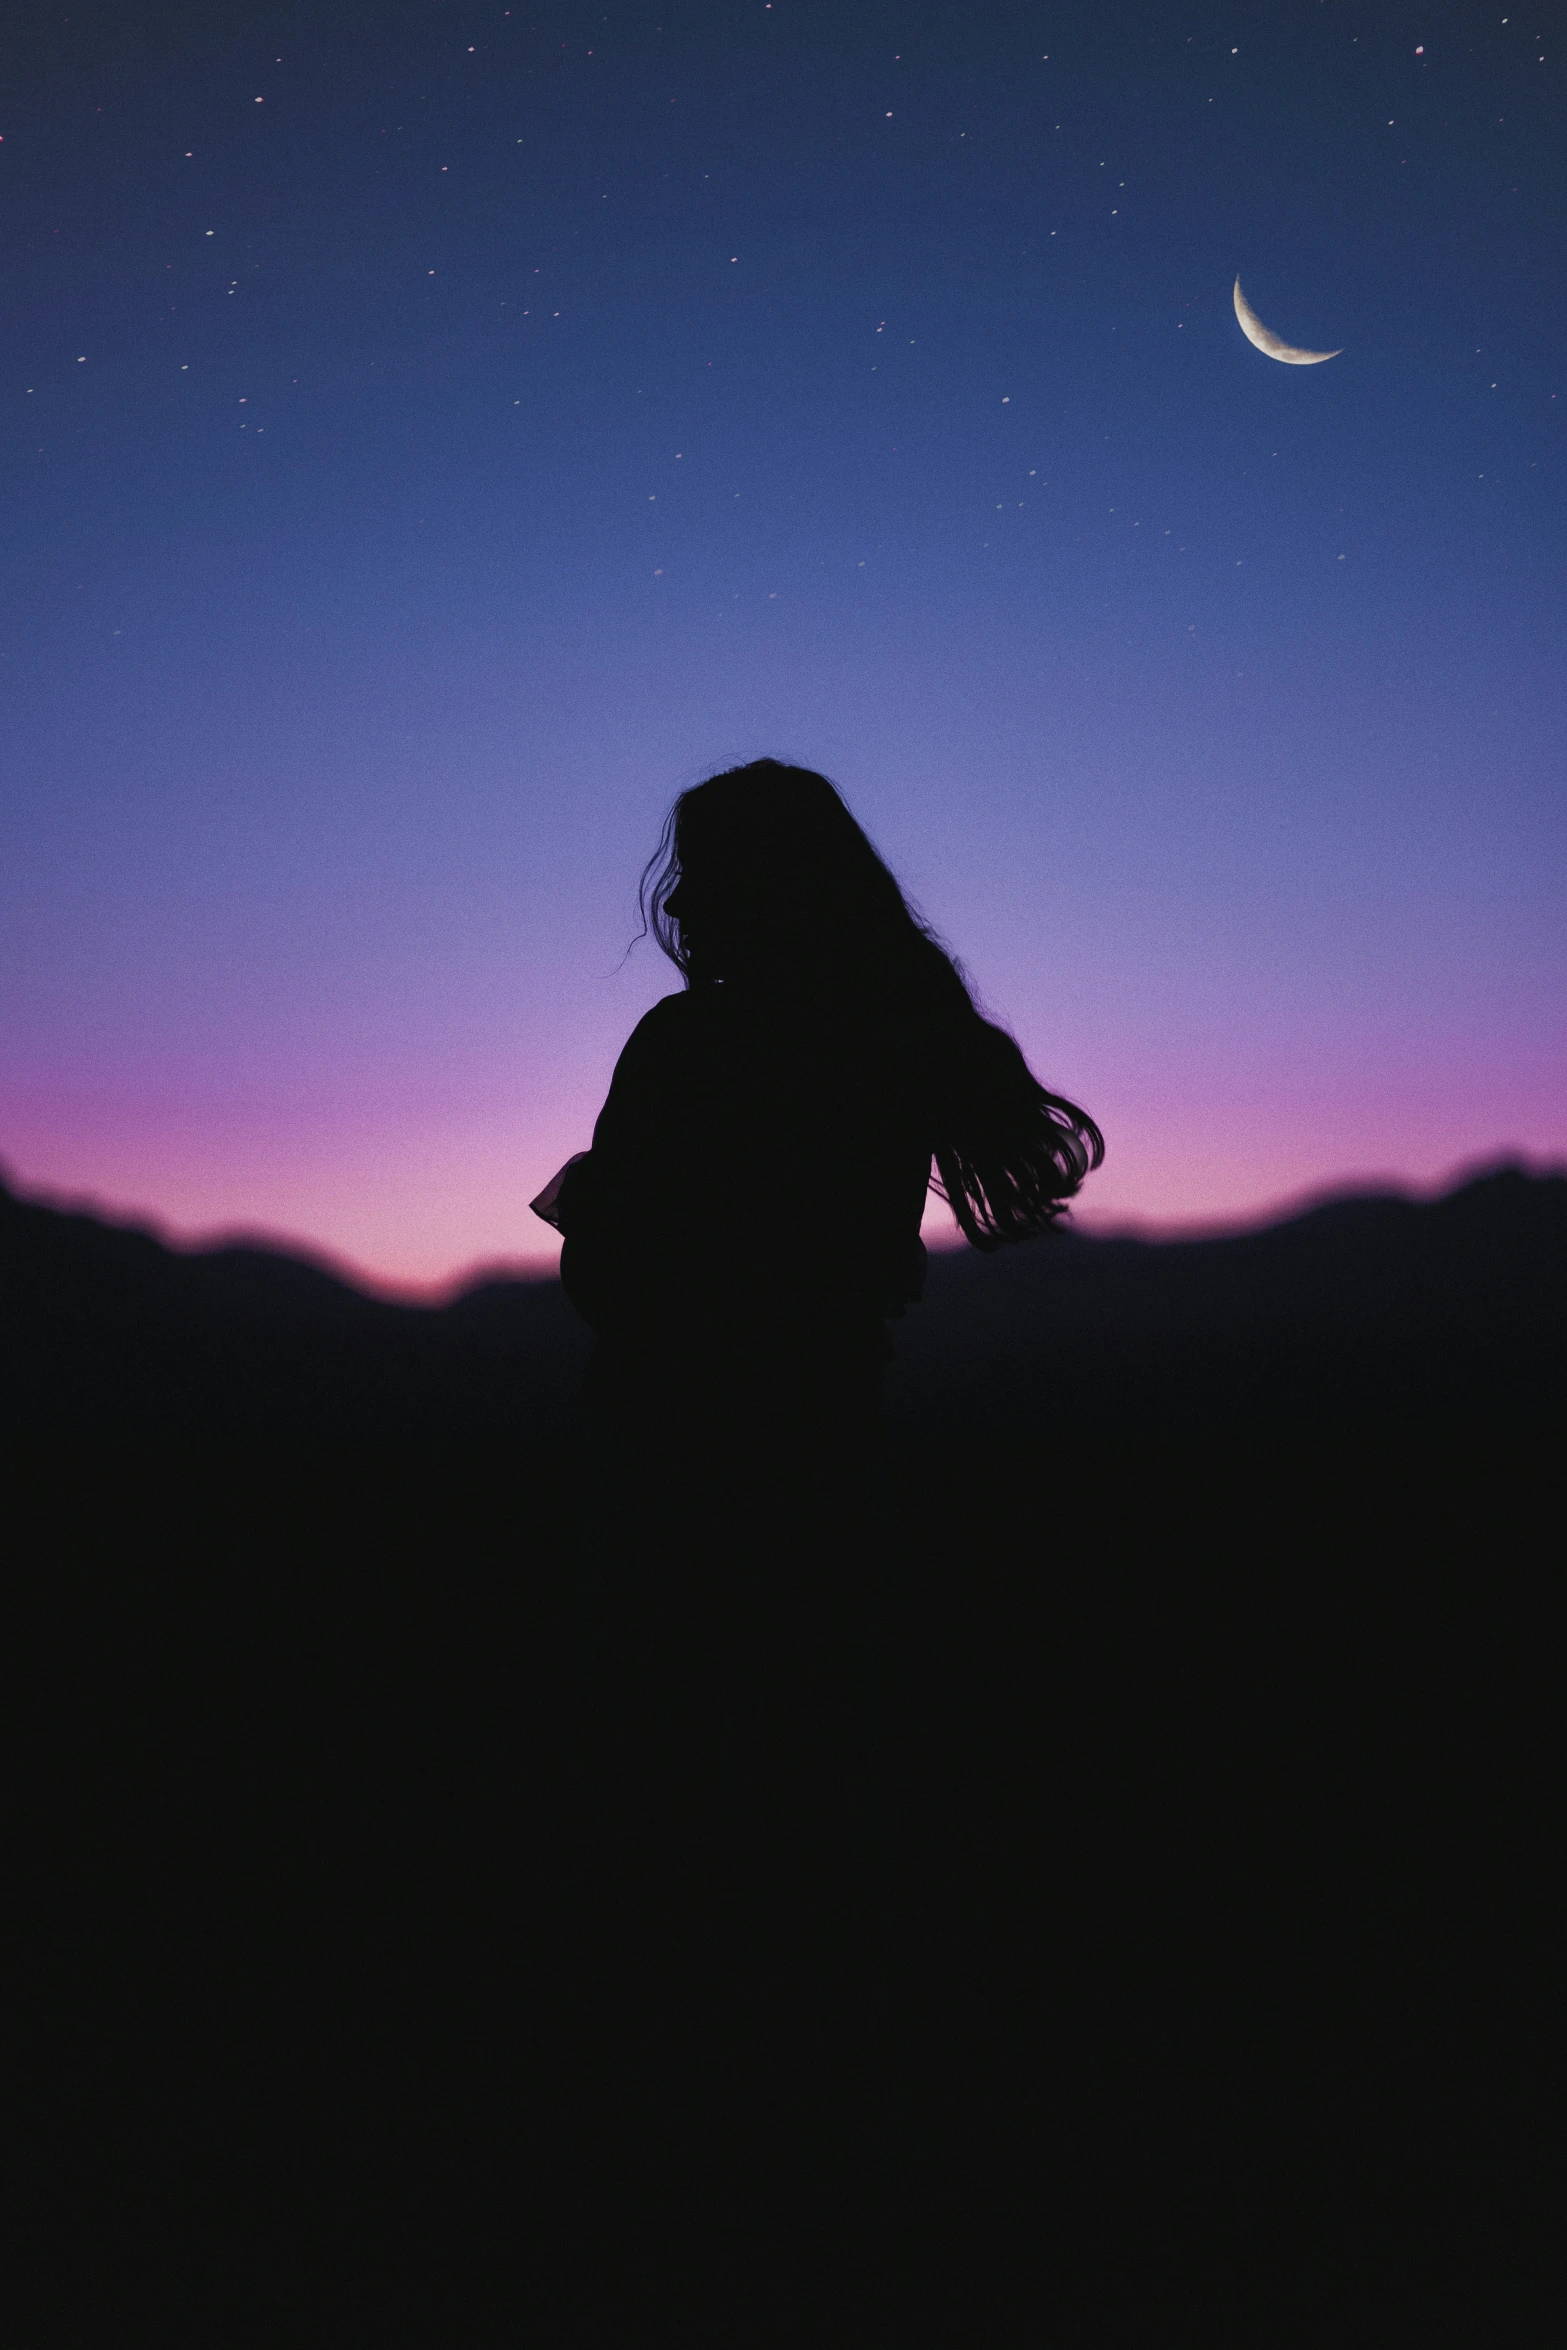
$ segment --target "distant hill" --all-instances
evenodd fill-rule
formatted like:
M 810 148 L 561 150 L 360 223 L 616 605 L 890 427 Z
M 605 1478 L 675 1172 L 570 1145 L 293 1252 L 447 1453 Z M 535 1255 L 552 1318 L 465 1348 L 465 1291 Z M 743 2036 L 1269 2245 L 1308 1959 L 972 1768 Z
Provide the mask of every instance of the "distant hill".
M 1226 1239 L 1173 1242 L 1089 1239 L 1069 1232 L 988 1258 L 967 1250 L 932 1258 L 925 1301 L 895 1327 L 894 1418 L 911 1430 L 1017 1424 L 1107 1427 L 1559 1414 L 1567 1399 L 1567 1181 L 1505 1166 L 1427 1204 L 1387 1195 L 1341 1199 L 1264 1230 Z M 256 1245 L 180 1252 L 137 1229 L 23 1200 L 0 1184 L 0 1406 L 12 1430 L 110 1435 L 490 1438 L 563 1426 L 592 1342 L 555 1280 L 487 1281 L 440 1309 L 376 1300 L 312 1264 Z
M 1397 1417 L 1558 1415 L 1567 1404 L 1567 1178 L 1502 1166 L 1429 1203 L 1387 1194 L 1339 1198 L 1272 1226 L 1234 1237 L 1172 1242 L 1086 1239 L 1070 1233 L 989 1259 L 967 1251 L 933 1258 L 925 1302 L 900 1330 L 893 1399 L 900 1418 L 979 1426 L 999 1420 L 1119 1426 L 1370 1421 Z
M 330 1437 L 491 1436 L 519 1427 L 542 1432 L 565 1421 L 592 1339 L 554 1279 L 482 1283 L 442 1309 L 397 1303 L 368 1295 L 314 1264 L 255 1244 L 180 1252 L 140 1229 L 19 1199 L 0 1185 L 0 1405 L 11 1427 L 63 1433 Z
M 1567 1181 L 1502 1170 L 1433 1203 L 1354 1198 L 1233 1240 L 1153 1244 L 1074 1237 L 931 1263 L 927 1300 L 895 1326 L 894 1435 L 876 1509 L 838 1542 L 829 1510 L 781 1560 L 748 1514 L 718 1574 L 686 1538 L 701 1446 L 650 1481 L 633 1539 L 611 1538 L 562 1428 L 591 1342 L 554 1281 L 488 1283 L 441 1310 L 394 1305 L 264 1248 L 174 1252 L 145 1234 L 0 1195 L 0 1427 L 25 1433 L 3 1451 L 9 2211 L 8 2345 L 474 2343 L 1161 2342 L 1184 2309 L 1217 2341 L 1395 2343 L 1457 2310 L 1453 2338 L 1531 2342 L 1561 2263 L 1535 2147 L 1562 2005 L 1553 1880 L 1566 1593 L 1547 1530 L 1559 1512 Z M 1301 2277 L 1340 2297 L 1301 2315 Z

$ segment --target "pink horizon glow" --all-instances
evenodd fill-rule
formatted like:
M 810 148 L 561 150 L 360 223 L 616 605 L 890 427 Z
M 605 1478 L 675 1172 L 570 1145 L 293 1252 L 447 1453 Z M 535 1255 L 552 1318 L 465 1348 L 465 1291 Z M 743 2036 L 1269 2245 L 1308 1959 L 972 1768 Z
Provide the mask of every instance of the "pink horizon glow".
M 208 1156 L 205 1164 L 158 1165 L 158 1153 L 103 1137 L 97 1147 L 52 1153 L 35 1147 L 0 1161 L 0 1177 L 20 1198 L 148 1232 L 182 1254 L 236 1245 L 258 1246 L 303 1259 L 373 1295 L 436 1305 L 489 1278 L 554 1278 L 561 1244 L 526 1204 L 560 1162 L 589 1138 L 580 1139 L 527 1150 L 494 1133 L 459 1149 L 448 1136 L 366 1167 L 358 1155 L 276 1151 L 263 1166 Z M 1169 1240 L 1224 1236 L 1286 1220 L 1327 1199 L 1365 1192 L 1433 1198 L 1500 1164 L 1522 1164 L 1535 1174 L 1567 1173 L 1567 1136 L 1421 1138 L 1425 1147 L 1367 1153 L 1356 1165 L 1314 1165 L 1284 1145 L 1215 1158 L 1197 1141 L 1183 1154 L 1169 1150 L 1169 1138 L 1150 1134 L 1148 1144 L 1166 1146 L 1160 1167 L 1126 1163 L 1154 1156 L 1123 1137 L 1121 1181 L 1109 1164 L 1089 1181 L 1071 1216 L 1076 1229 L 1093 1236 Z M 921 1229 L 933 1250 L 963 1245 L 946 1206 L 932 1193 Z

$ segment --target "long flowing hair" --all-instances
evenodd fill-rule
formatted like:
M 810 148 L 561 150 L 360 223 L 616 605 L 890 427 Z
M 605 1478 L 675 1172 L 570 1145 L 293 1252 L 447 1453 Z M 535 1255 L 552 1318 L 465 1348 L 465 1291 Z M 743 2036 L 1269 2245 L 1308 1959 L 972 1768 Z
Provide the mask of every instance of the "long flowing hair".
M 911 1069 L 931 1132 L 938 1190 L 970 1243 L 983 1251 L 1048 1230 L 1105 1151 L 1102 1134 L 1085 1111 L 1040 1083 L 1011 1034 L 981 1013 L 958 961 L 908 903 L 897 881 L 830 782 L 816 772 L 764 759 L 718 774 L 677 797 L 638 890 L 643 926 L 693 989 L 744 978 L 862 1029 L 868 1017 L 888 1055 Z

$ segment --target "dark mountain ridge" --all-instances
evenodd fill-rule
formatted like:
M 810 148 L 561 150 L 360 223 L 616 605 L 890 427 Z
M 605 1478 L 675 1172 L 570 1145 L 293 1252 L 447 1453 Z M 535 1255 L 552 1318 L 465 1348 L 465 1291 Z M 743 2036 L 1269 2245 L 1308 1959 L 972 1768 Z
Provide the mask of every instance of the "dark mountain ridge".
M 1430 1203 L 1384 1194 L 1335 1199 L 1280 1224 L 1229 1238 L 1155 1242 L 1060 1235 L 986 1259 L 966 1250 L 932 1257 L 925 1300 L 897 1326 L 890 1400 L 894 1423 L 1143 1425 L 1559 1413 L 1567 1394 L 1567 1177 L 1502 1165 Z M 439 1308 L 374 1298 L 315 1264 L 255 1244 L 179 1252 L 142 1230 L 22 1199 L 0 1184 L 0 1405 L 12 1430 L 103 1435 L 276 1435 L 462 1439 L 547 1435 L 566 1425 L 592 1340 L 554 1279 L 485 1281 Z
M 441 1309 L 377 1301 L 312 1265 L 256 1247 L 196 1252 L 0 1193 L 0 1412 L 26 1435 L 5 1457 L 9 2169 L 17 2343 L 111 2350 L 130 2342 L 610 2345 L 1162 2342 L 1178 2310 L 1218 2339 L 1370 2350 L 1417 2332 L 1527 2341 L 1559 2271 L 1557 2197 L 1534 2154 L 1559 2033 L 1560 1942 L 1550 1931 L 1565 1593 L 1547 1530 L 1558 1511 L 1567 1181 L 1501 1168 L 1434 1202 L 1349 1198 L 1240 1238 L 1159 1244 L 1079 1238 L 933 1260 L 926 1301 L 895 1327 L 891 1465 L 868 1542 L 802 1544 L 775 1576 L 747 1518 L 731 1578 L 690 1569 L 681 1506 L 701 1445 L 655 1486 L 633 1541 L 597 1547 L 589 1478 L 559 1440 L 591 1339 L 554 1281 L 486 1283 Z
M 935 1258 L 922 1317 L 901 1345 L 894 1407 L 902 1417 L 1180 1426 L 1288 1421 L 1348 1422 L 1404 1417 L 1560 1413 L 1567 1389 L 1567 1179 L 1502 1165 L 1429 1202 L 1386 1193 L 1338 1198 L 1274 1225 L 1232 1237 L 1183 1241 L 1089 1240 L 1070 1234 L 1004 1261 Z

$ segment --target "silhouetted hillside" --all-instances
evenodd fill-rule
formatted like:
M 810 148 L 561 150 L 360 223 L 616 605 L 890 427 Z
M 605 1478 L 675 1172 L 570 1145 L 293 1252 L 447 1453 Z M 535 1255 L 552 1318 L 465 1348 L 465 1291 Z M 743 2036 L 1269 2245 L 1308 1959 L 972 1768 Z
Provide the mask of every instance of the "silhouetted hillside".
M 1386 1195 L 1345 1197 L 1242 1237 L 1176 1242 L 1084 1239 L 1070 1232 L 995 1260 L 963 1252 L 933 1258 L 925 1302 L 900 1331 L 895 1396 L 899 1416 L 916 1422 L 1178 1426 L 1559 1412 L 1567 1401 L 1567 1179 L 1506 1168 L 1475 1178 L 1433 1203 Z
M 1437 2338 L 1532 2340 L 1558 2265 L 1552 2185 L 1534 2161 L 1561 1970 L 1547 1921 L 1564 1585 L 1538 1531 L 1558 1505 L 1567 1183 L 1504 1171 L 1430 1205 L 1351 1199 L 1241 1240 L 1158 1246 L 1074 1238 L 932 1263 L 927 1302 L 902 1322 L 879 1540 L 787 1560 L 807 1636 L 786 1641 L 742 1525 L 724 1590 L 685 1580 L 683 1509 L 703 1459 L 674 1456 L 620 1553 L 584 1550 L 589 1485 L 559 1436 L 588 1340 L 555 1283 L 491 1283 L 441 1311 L 392 1306 L 264 1249 L 175 1254 L 144 1235 L 0 1196 L 6 1488 L 8 2167 L 8 2341 L 71 2350 L 127 2343 L 686 2345 L 1162 2343 L 1173 2333 L 1307 2349 Z
M 519 1430 L 546 1434 L 566 1414 L 592 1340 L 554 1280 L 484 1283 L 441 1310 L 375 1299 L 313 1264 L 258 1245 L 176 1252 L 143 1230 L 20 1200 L 0 1186 L 0 1394 L 12 1427 L 59 1433 L 396 1438 L 490 1437 Z
M 1567 1394 L 1567 1179 L 1503 1168 L 1431 1204 L 1386 1195 L 1341 1200 L 1246 1236 L 1171 1244 L 1059 1236 L 987 1259 L 965 1251 L 933 1257 L 925 1301 L 896 1327 L 892 1409 L 901 1424 L 1136 1426 L 1558 1412 Z M 176 1253 L 144 1232 L 25 1202 L 0 1189 L 0 1389 L 11 1426 L 61 1432 L 467 1438 L 547 1433 L 563 1423 L 591 1340 L 553 1280 L 491 1281 L 438 1310 L 375 1300 L 313 1265 L 256 1246 Z

